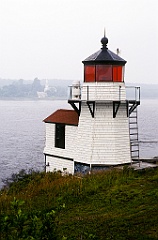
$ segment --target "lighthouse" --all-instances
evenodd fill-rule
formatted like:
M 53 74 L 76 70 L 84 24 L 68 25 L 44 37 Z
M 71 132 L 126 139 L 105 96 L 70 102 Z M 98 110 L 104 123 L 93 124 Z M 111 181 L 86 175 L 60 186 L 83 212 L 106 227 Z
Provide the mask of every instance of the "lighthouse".
M 45 154 L 46 170 L 61 170 L 65 169 L 72 174 L 79 171 L 82 172 L 90 171 L 94 169 L 105 168 L 132 163 L 133 159 L 138 160 L 139 154 L 137 119 L 137 107 L 140 103 L 140 91 L 139 87 L 134 87 L 134 96 L 128 95 L 127 89 L 125 85 L 124 77 L 126 61 L 119 56 L 108 49 L 108 39 L 105 35 L 101 40 L 101 49 L 88 57 L 82 62 L 84 66 L 84 78 L 82 86 L 78 81 L 74 81 L 70 89 L 70 94 L 68 102 L 72 107 L 73 110 L 66 111 L 61 109 L 57 111 L 44 120 L 46 124 L 53 124 L 51 134 L 54 134 L 54 138 L 59 135 L 55 142 L 52 142 L 53 146 L 50 146 L 50 127 L 47 126 L 46 135 L 46 146 L 44 152 Z M 56 143 L 60 142 L 61 137 L 61 145 Z M 60 117 L 58 117 L 60 112 Z

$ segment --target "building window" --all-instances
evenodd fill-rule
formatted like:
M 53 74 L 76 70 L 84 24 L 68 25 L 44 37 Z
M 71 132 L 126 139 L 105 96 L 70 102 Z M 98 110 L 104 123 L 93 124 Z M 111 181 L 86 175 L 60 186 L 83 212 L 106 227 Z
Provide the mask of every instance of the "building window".
M 84 72 L 85 76 L 84 79 L 85 77 L 85 82 L 94 82 L 95 80 L 95 66 L 93 65 L 89 65 L 91 66 L 86 66 L 84 67 L 85 73 Z
M 112 81 L 112 65 L 97 65 L 96 68 L 96 81 Z
M 122 82 L 123 80 L 123 66 L 113 66 L 113 81 L 116 82 Z
M 55 128 L 55 147 L 60 148 L 66 149 L 65 148 L 65 124 L 62 124 L 56 123 Z

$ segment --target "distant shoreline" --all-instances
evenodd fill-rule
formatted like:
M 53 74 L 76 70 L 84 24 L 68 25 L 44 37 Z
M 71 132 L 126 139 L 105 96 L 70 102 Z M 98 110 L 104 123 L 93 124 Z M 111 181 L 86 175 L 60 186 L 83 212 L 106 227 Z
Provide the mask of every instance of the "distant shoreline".
M 68 98 L 66 97 L 60 98 L 62 97 L 49 97 L 45 98 L 29 97 L 2 97 L 4 98 L 0 97 L 0 101 L 49 101 L 64 100 L 68 100 Z M 157 96 L 152 96 L 152 93 L 151 96 L 144 96 L 141 94 L 140 100 L 157 100 L 158 98 L 158 93 Z
M 31 97 L 25 98 L 27 97 L 18 97 L 20 98 L 16 97 L 12 98 L 14 97 L 7 97 L 5 98 L 0 98 L 0 101 L 50 101 L 63 100 L 67 100 L 67 98 L 50 98 L 52 97 L 48 98 L 43 98 Z

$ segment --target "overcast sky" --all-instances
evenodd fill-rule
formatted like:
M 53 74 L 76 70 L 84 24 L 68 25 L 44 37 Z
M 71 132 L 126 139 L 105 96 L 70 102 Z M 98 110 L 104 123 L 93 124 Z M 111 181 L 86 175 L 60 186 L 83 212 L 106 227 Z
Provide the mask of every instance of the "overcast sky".
M 115 53 L 118 47 L 121 51 L 121 57 L 127 60 L 125 79 L 126 82 L 144 83 L 158 83 L 158 0 L 0 0 L 0 78 L 21 79 L 19 78 L 33 80 L 36 76 L 40 79 L 76 79 L 83 80 L 83 67 L 82 60 L 100 49 L 101 45 L 100 40 L 103 37 L 104 27 L 106 28 L 106 34 L 109 40 L 108 48 Z

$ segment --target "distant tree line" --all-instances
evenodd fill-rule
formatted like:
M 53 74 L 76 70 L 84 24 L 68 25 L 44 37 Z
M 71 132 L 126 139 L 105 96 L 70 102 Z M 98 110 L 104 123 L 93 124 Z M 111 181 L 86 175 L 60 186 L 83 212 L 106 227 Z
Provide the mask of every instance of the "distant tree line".
M 0 87 L 0 98 L 29 98 L 33 97 L 36 98 L 38 97 L 37 92 L 43 92 L 45 87 L 44 85 L 41 85 L 41 81 L 37 78 L 33 79 L 35 80 L 29 82 L 22 79 L 14 81 L 11 84 Z M 66 98 L 67 96 L 67 87 L 63 86 L 57 86 L 55 87 L 50 87 L 48 93 L 47 91 L 47 95 L 48 97 L 61 98 Z

